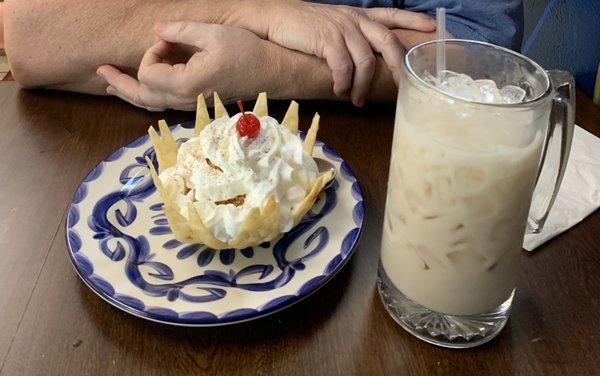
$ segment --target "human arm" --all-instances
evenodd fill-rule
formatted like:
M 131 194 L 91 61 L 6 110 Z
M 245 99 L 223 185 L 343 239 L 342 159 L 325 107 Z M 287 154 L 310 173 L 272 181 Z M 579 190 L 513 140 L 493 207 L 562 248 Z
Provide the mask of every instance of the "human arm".
M 331 74 L 325 62 L 316 57 L 283 48 L 271 42 L 266 41 L 243 29 L 189 22 L 185 28 L 178 24 L 164 25 L 159 35 L 170 42 L 192 44 L 201 50 L 185 64 L 162 64 L 163 59 L 169 55 L 172 44 L 167 42 L 158 43 L 148 50 L 142 61 L 138 75 L 140 81 L 109 66 L 101 67 L 98 71 L 110 85 L 107 91 L 137 106 L 153 110 L 172 108 L 183 110 L 195 110 L 196 96 L 202 92 L 210 103 L 213 91 L 217 91 L 225 102 L 231 102 L 237 99 L 253 99 L 259 91 L 267 91 L 272 99 L 338 99 L 333 92 Z M 368 97 L 368 101 L 390 101 L 394 99 L 397 89 L 390 72 L 382 59 L 378 59 L 373 84 Z
M 125 0 L 121 1 L 105 0 L 52 0 L 6 0 L 5 5 L 5 37 L 6 51 L 11 61 L 13 76 L 24 87 L 45 87 L 99 94 L 105 93 L 105 85 L 94 72 L 100 64 L 112 64 L 130 73 L 135 73 L 143 52 L 156 40 L 151 30 L 156 20 L 175 20 L 190 16 L 205 22 L 221 22 L 229 16 L 236 1 L 184 0 L 178 2 Z
M 4 20 L 3 16 L 4 10 L 4 4 L 0 2 L 0 49 L 4 49 Z
M 299 25 L 292 22 L 299 13 L 289 12 L 286 5 L 303 3 L 299 1 L 262 0 L 249 1 L 235 0 L 180 0 L 175 2 L 162 0 L 124 0 L 116 2 L 111 0 L 8 0 L 5 4 L 6 49 L 12 64 L 15 79 L 25 87 L 45 87 L 99 94 L 105 92 L 102 83 L 94 73 L 97 66 L 109 63 L 131 74 L 135 73 L 143 52 L 156 41 L 151 30 L 157 20 L 168 22 L 181 19 L 246 27 L 270 37 L 270 19 L 277 19 L 280 24 Z M 303 39 L 300 30 L 278 28 L 271 36 L 280 38 L 279 43 L 301 50 L 306 47 L 316 46 L 324 52 L 326 47 L 314 40 L 315 36 L 332 28 L 325 26 L 331 23 L 340 26 L 339 20 L 334 21 L 326 17 L 318 20 L 302 18 L 307 22 L 305 29 L 312 33 Z M 431 28 L 431 22 L 421 15 L 395 11 L 378 17 L 392 17 L 385 22 L 392 24 Z M 390 54 L 398 57 L 393 38 L 389 39 L 381 27 L 374 31 L 368 31 L 369 35 L 380 36 L 386 50 L 395 52 Z M 369 59 L 358 61 L 364 65 L 360 71 L 372 69 L 373 62 Z M 353 66 L 343 66 L 346 75 L 352 76 Z M 338 15 L 344 7 L 332 7 Z M 287 39 L 290 35 L 300 38 L 291 42 Z M 347 12 L 352 18 L 356 16 L 355 11 Z M 300 41 L 305 41 L 306 46 L 296 45 Z M 368 80 L 361 80 L 364 89 Z M 373 23 L 367 22 L 368 27 L 373 28 Z M 357 23 L 350 28 L 356 31 Z

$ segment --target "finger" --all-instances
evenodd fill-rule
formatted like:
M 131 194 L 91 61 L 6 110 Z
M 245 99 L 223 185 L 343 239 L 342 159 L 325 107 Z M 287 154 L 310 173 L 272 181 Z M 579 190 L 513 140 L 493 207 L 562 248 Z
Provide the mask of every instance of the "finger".
M 133 98 L 133 93 L 137 93 L 141 88 L 141 84 L 134 78 L 128 75 L 109 65 L 103 65 L 97 69 L 97 74 L 103 77 L 112 88 Z
M 397 85 L 403 63 L 404 49 L 398 37 L 391 31 L 382 25 L 367 19 L 358 20 L 360 29 L 374 51 L 381 53 L 385 62 L 392 73 L 392 74 Z
M 140 64 L 140 67 L 146 67 L 154 64 L 163 63 L 163 61 L 167 56 L 170 52 L 172 48 L 172 44 L 163 40 L 161 40 L 155 44 L 148 49 L 145 53 Z
M 428 32 L 435 31 L 436 27 L 435 21 L 431 18 L 423 13 L 413 12 L 395 8 L 368 8 L 364 10 L 364 14 L 372 20 L 381 24 L 389 28 L 400 28 Z
M 345 30 L 344 34 L 350 55 L 354 64 L 354 71 L 351 94 L 351 99 L 354 105 L 358 106 L 362 106 L 369 91 L 371 83 L 375 70 L 376 59 L 371 48 L 362 33 L 358 28 L 354 27 L 348 30 Z
M 226 28 L 225 26 L 214 24 L 208 24 L 196 22 L 180 21 L 179 22 L 165 23 L 158 23 L 155 28 L 156 33 L 164 40 L 173 43 L 178 43 L 190 45 L 198 47 L 202 49 L 206 48 L 210 43 L 218 39 L 218 37 Z
M 139 107 L 146 108 L 163 108 L 155 104 L 162 103 L 163 101 L 159 94 L 155 93 L 148 89 L 148 87 L 142 84 L 137 80 L 130 76 L 121 72 L 117 69 L 109 65 L 105 65 L 98 68 L 97 73 L 103 77 L 108 82 L 110 90 L 116 93 L 110 93 L 107 87 L 107 93 L 119 96 L 121 98 Z
M 96 71 L 97 74 L 103 78 L 108 81 L 109 77 L 111 79 L 121 74 L 123 74 L 118 69 L 110 65 L 103 65 L 99 67 L 98 67 Z
M 142 59 L 138 73 L 138 80 L 145 85 L 150 87 L 155 90 L 160 90 L 164 91 L 175 92 L 181 83 L 182 79 L 179 75 L 183 69 L 162 62 L 172 48 L 172 43 L 165 41 L 160 41 L 147 50 Z
M 343 40 L 338 41 L 340 42 L 328 43 L 323 51 L 323 56 L 332 72 L 332 76 L 334 83 L 333 90 L 336 96 L 342 98 L 346 97 L 347 93 L 351 86 L 354 67 L 351 57 Z

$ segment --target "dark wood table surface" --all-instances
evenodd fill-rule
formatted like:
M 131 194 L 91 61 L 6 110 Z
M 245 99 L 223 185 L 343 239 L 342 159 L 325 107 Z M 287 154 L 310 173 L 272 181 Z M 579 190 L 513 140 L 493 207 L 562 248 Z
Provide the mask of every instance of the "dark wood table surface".
M 332 103 L 301 103 L 301 126 L 305 130 L 315 109 L 320 112 L 322 120 L 320 138 L 335 148 L 353 168 L 363 188 L 366 205 L 364 234 L 352 259 L 336 277 L 309 298 L 277 314 L 251 322 L 218 328 L 185 328 L 158 324 L 131 316 L 105 303 L 80 281 L 69 260 L 64 237 L 66 208 L 76 187 L 89 170 L 108 153 L 145 133 L 148 126 L 164 116 L 170 124 L 194 118 L 194 113 L 148 113 L 111 98 L 102 98 L 64 93 L 20 90 L 14 82 L 0 82 L 0 375 L 61 375 L 274 374 L 357 375 L 392 374 L 536 374 L 583 375 L 600 373 L 600 213 L 594 213 L 583 222 L 532 253 L 523 252 L 523 266 L 511 319 L 502 333 L 490 343 L 474 349 L 459 351 L 434 347 L 415 338 L 396 325 L 380 304 L 375 285 L 394 113 L 394 105 L 370 105 L 363 109 Z M 600 110 L 581 94 L 577 97 L 577 124 L 600 136 Z M 270 103 L 271 113 L 281 118 L 286 104 Z

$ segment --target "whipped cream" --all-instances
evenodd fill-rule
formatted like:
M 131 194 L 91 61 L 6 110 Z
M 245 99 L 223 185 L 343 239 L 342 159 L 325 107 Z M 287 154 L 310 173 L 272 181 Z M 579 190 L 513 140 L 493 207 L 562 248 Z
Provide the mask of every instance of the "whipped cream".
M 287 232 L 293 227 L 293 212 L 297 205 L 304 199 L 318 175 L 317 167 L 312 157 L 304 151 L 302 141 L 274 119 L 268 116 L 259 118 L 261 126 L 257 138 L 241 137 L 235 127 L 241 113 L 231 118 L 224 117 L 216 120 L 206 126 L 198 137 L 191 138 L 180 146 L 176 165 L 161 172 L 160 178 L 171 199 L 178 204 L 182 215 L 187 216 L 188 206 L 190 202 L 195 206 L 205 224 L 221 242 L 228 242 L 236 237 L 244 220 L 251 209 L 255 207 L 262 207 L 270 196 L 275 196 L 280 218 L 280 232 Z

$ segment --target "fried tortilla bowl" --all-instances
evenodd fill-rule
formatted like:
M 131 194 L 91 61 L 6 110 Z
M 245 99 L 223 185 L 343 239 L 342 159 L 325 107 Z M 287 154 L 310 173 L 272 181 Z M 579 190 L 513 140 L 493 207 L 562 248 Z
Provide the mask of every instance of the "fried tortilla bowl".
M 186 243 L 202 243 L 214 249 L 243 248 L 257 245 L 264 242 L 272 240 L 281 234 L 281 226 L 275 196 L 271 196 L 262 207 L 254 207 L 248 211 L 247 216 L 243 221 L 238 234 L 235 238 L 227 242 L 223 242 L 216 238 L 205 224 L 195 206 L 190 202 L 187 208 L 180 208 L 175 199 L 177 192 L 169 192 L 162 183 L 155 168 L 147 157 L 147 162 L 151 172 L 153 180 L 163 200 L 163 209 L 174 236 L 178 241 Z M 160 136 L 153 127 L 149 128 L 148 132 L 156 154 L 160 171 L 175 166 L 177 159 L 178 145 L 165 121 L 161 120 L 159 124 Z M 328 171 L 318 176 L 302 202 L 293 209 L 294 225 L 298 224 L 315 202 L 319 194 L 324 187 L 333 177 L 333 173 Z M 204 97 L 201 93 L 198 99 L 195 127 L 195 135 L 198 136 L 210 120 Z M 281 124 L 294 134 L 298 134 L 298 104 L 293 100 Z M 306 137 L 303 146 L 307 153 L 312 154 L 319 126 L 319 115 L 316 113 Z M 267 98 L 266 93 L 260 93 L 253 111 L 259 117 L 268 116 Z M 215 119 L 229 116 L 216 91 L 214 97 Z

